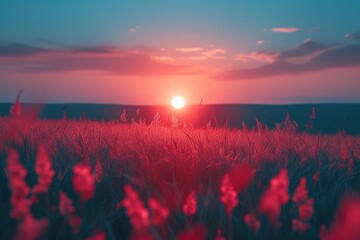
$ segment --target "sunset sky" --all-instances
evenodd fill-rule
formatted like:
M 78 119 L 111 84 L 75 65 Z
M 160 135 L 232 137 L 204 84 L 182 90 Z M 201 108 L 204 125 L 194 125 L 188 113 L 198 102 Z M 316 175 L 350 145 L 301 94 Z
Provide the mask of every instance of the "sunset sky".
M 19 89 L 24 89 L 21 101 L 46 103 L 55 102 L 137 104 L 145 105 L 160 104 L 170 104 L 172 96 L 183 95 L 188 104 L 198 104 L 203 97 L 204 104 L 228 103 L 256 103 L 271 104 L 339 102 L 360 103 L 360 0 L 339 1 L 335 0 L 321 1 L 308 0 L 296 1 L 259 1 L 221 0 L 207 1 L 185 0 L 178 1 L 132 0 L 102 1 L 82 0 L 72 1 L 24 0 L 20 1 L 0 0 L 0 102 L 13 102 Z

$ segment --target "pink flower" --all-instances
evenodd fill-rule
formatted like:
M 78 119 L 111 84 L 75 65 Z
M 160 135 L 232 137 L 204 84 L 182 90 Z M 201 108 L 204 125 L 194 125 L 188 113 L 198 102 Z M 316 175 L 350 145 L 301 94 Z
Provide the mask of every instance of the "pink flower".
M 32 214 L 26 214 L 23 219 L 20 223 L 17 228 L 17 231 L 14 237 L 14 240 L 24 240 L 22 239 L 33 240 L 40 239 L 44 233 L 47 227 L 49 222 L 48 219 L 43 219 L 39 220 L 34 218 Z
M 73 215 L 75 211 L 75 207 L 73 206 L 73 202 L 65 193 L 61 192 L 60 191 L 59 198 L 59 211 L 61 215 L 68 216 Z
M 310 198 L 304 203 L 299 206 L 299 219 L 305 221 L 306 221 L 312 218 L 314 213 L 313 205 L 314 203 L 314 199 Z
M 151 221 L 153 225 L 159 226 L 164 224 L 167 219 L 169 215 L 169 211 L 167 207 L 163 206 L 156 198 L 151 198 L 148 200 L 148 204 L 152 214 L 151 217 Z
M 124 187 L 124 191 L 126 196 L 124 200 L 117 205 L 117 208 L 122 207 L 126 208 L 126 213 L 130 220 L 130 222 L 135 231 L 142 232 L 147 232 L 150 225 L 149 214 L 148 210 L 145 208 L 143 203 L 139 197 L 138 193 L 129 185 L 125 185 Z
M 14 104 L 11 106 L 10 111 L 11 116 L 20 116 L 21 114 L 21 105 L 19 101 L 17 99 Z
M 36 156 L 35 163 L 35 172 L 37 173 L 38 177 L 38 184 L 33 187 L 33 193 L 37 194 L 40 193 L 46 193 L 52 183 L 53 177 L 55 173 L 55 172 L 52 168 L 51 160 L 49 158 L 43 146 L 41 144 L 38 149 L 37 158 Z
M 234 189 L 233 185 L 228 174 L 225 174 L 222 179 L 220 190 L 221 190 L 221 195 L 220 200 L 224 205 L 226 207 L 226 211 L 228 215 L 231 215 L 232 212 L 235 207 L 237 206 L 239 202 L 237 198 L 237 193 Z
M 98 232 L 94 235 L 90 237 L 84 239 L 87 240 L 106 240 L 107 238 L 105 232 L 101 231 L 99 232 Z
M 74 214 L 75 212 L 75 207 L 73 206 L 73 202 L 65 193 L 61 192 L 60 191 L 59 200 L 59 210 L 60 214 L 65 216 L 67 219 L 72 229 L 75 234 L 78 234 L 80 230 L 80 226 L 82 222 L 82 219 Z
M 295 190 L 295 191 L 292 197 L 293 202 L 295 202 L 298 208 L 299 217 L 297 219 L 293 219 L 293 230 L 296 231 L 300 232 L 302 234 L 306 232 L 311 226 L 305 222 L 309 220 L 313 217 L 314 211 L 313 207 L 314 201 L 314 199 L 308 197 L 308 192 L 306 184 L 306 178 L 302 177 L 299 184 Z
M 255 168 L 249 164 L 243 163 L 239 164 L 239 163 L 232 165 L 231 169 L 228 174 L 230 178 L 231 183 L 234 189 L 238 194 L 242 192 L 248 186 L 252 179 L 255 173 Z
M 91 168 L 88 165 L 80 163 L 73 167 L 73 172 L 74 174 L 72 180 L 74 191 L 78 193 L 80 195 L 80 199 L 84 202 L 92 198 L 95 190 L 94 185 L 95 180 L 94 176 L 91 172 Z
M 277 176 L 271 179 L 270 183 L 270 187 L 264 193 L 260 200 L 260 211 L 267 216 L 270 222 L 279 227 L 281 224 L 278 219 L 280 215 L 281 211 L 281 206 L 285 205 L 289 201 L 288 186 L 289 188 L 288 174 L 286 169 L 282 169 Z
M 310 228 L 310 224 L 308 223 L 303 222 L 302 220 L 296 219 L 292 219 L 292 228 L 293 230 L 301 233 L 302 234 L 303 234 Z
M 250 228 L 254 231 L 258 231 L 260 229 L 261 225 L 261 224 L 257 217 L 255 213 L 249 213 L 251 214 L 247 214 L 244 216 L 244 220 L 246 224 L 248 224 Z
M 183 205 L 182 209 L 185 214 L 190 216 L 195 214 L 197 210 L 197 205 L 195 193 L 195 190 L 193 190 L 188 196 L 185 201 Z
M 192 229 L 186 230 L 180 233 L 176 239 L 181 240 L 204 240 L 206 235 L 206 230 L 204 226 L 202 225 L 196 225 L 191 228 Z
M 308 198 L 308 193 L 306 185 L 306 178 L 304 177 L 302 177 L 299 184 L 296 189 L 292 197 L 292 201 L 296 203 L 298 206 L 302 203 L 306 201 Z
M 10 213 L 11 217 L 17 219 L 23 219 L 26 215 L 30 213 L 31 200 L 28 198 L 29 192 L 30 194 L 30 189 L 25 180 L 27 173 L 26 169 L 22 165 L 19 159 L 19 154 L 13 149 L 8 150 L 7 163 L 7 174 L 8 182 L 11 192 L 11 196 L 10 201 L 12 208 Z
M 327 234 L 323 234 L 324 240 L 336 240 L 341 239 L 352 240 L 356 240 L 360 239 L 360 198 L 358 197 L 346 196 L 342 201 L 340 207 L 338 211 L 336 220 L 334 224 L 330 228 Z

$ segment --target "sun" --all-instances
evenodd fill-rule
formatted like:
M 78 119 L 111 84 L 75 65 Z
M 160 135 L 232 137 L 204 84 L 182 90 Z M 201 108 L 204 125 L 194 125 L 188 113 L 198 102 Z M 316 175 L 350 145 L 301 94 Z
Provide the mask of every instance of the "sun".
M 184 98 L 180 96 L 177 96 L 173 98 L 172 101 L 172 106 L 177 109 L 180 109 L 184 107 L 185 103 L 185 102 Z

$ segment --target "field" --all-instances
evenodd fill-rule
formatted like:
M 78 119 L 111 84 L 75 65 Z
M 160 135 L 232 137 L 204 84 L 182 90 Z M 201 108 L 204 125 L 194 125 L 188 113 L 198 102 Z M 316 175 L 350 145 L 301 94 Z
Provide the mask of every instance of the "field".
M 13 116 L 0 118 L 0 239 L 231 239 L 360 239 L 360 137 L 350 135 L 345 132 L 329 135 L 312 134 L 308 131 L 299 132 L 297 123 L 288 117 L 272 130 L 257 121 L 257 128 L 232 130 L 208 125 L 201 128 L 194 128 L 183 126 L 163 126 L 160 115 L 149 124 L 138 122 L 129 123 L 63 119 L 55 120 L 43 120 L 30 117 Z

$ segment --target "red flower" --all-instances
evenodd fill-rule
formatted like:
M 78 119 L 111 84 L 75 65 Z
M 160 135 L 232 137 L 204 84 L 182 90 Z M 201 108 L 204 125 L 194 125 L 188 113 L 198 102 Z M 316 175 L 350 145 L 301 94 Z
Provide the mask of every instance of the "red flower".
M 78 193 L 80 195 L 80 199 L 84 202 L 92 198 L 94 194 L 95 189 L 94 186 L 95 179 L 93 174 L 91 173 L 91 169 L 88 165 L 80 163 L 74 166 L 73 169 L 74 176 L 73 176 L 72 180 L 74 191 Z
M 34 218 L 32 214 L 26 214 L 23 219 L 18 226 L 17 231 L 14 237 L 14 240 L 24 240 L 22 239 L 33 240 L 40 239 L 44 233 L 47 227 L 49 222 L 48 219 L 43 219 L 39 220 Z
M 21 114 L 21 105 L 19 101 L 17 99 L 14 104 L 11 106 L 10 111 L 11 116 L 20 116 Z
M 292 219 L 292 228 L 293 230 L 301 233 L 302 234 L 304 233 L 310 228 L 310 224 L 308 223 L 306 223 L 299 219 Z
M 69 223 L 72 228 L 74 233 L 78 234 L 80 229 L 80 226 L 82 221 L 80 217 L 76 216 L 75 215 L 75 207 L 73 206 L 73 202 L 65 193 L 61 192 L 60 191 L 59 200 L 59 210 L 60 214 L 65 216 L 68 220 Z
M 277 176 L 271 179 L 270 183 L 270 187 L 266 190 L 264 194 L 260 200 L 260 211 L 267 216 L 271 223 L 279 227 L 281 224 L 278 219 L 280 215 L 281 211 L 281 206 L 286 204 L 289 200 L 288 188 L 289 186 L 288 174 L 286 169 L 282 169 Z
M 240 164 L 236 164 L 232 165 L 231 169 L 228 174 L 229 176 L 234 189 L 238 194 L 240 193 L 248 186 L 252 179 L 255 173 L 255 168 L 253 167 L 249 164 L 244 163 Z
M 25 179 L 27 175 L 27 171 L 22 165 L 19 159 L 19 154 L 13 149 L 8 150 L 7 163 L 7 174 L 8 182 L 11 192 L 11 197 L 10 201 L 12 208 L 10 213 L 11 217 L 17 219 L 21 219 L 25 217 L 30 211 L 31 201 L 28 197 L 30 190 L 29 186 L 26 183 Z
M 103 231 L 99 231 L 101 232 L 98 232 L 94 235 L 90 237 L 84 239 L 87 240 L 105 240 L 107 239 L 106 235 Z
M 52 168 L 51 160 L 49 158 L 43 146 L 41 144 L 38 149 L 37 158 L 36 156 L 35 163 L 35 172 L 37 173 L 38 177 L 38 184 L 33 187 L 33 193 L 37 194 L 40 193 L 44 193 L 48 192 L 49 187 L 52 183 L 53 177 L 55 173 L 55 172 Z
M 360 239 L 360 197 L 354 197 L 346 196 L 342 201 L 340 207 L 338 211 L 336 220 L 334 224 L 330 228 L 327 234 L 322 234 L 325 240 L 336 240 L 341 239 L 352 240 L 356 240 Z
M 176 239 L 181 240 L 201 240 L 205 239 L 206 231 L 205 227 L 202 225 L 197 225 L 188 230 L 181 232 Z
M 304 177 L 302 177 L 299 184 L 296 189 L 292 197 L 292 201 L 296 203 L 298 206 L 302 203 L 306 201 L 308 198 L 308 193 L 306 185 L 306 178 Z
M 59 198 L 59 210 L 61 215 L 70 216 L 68 215 L 73 215 L 75 211 L 75 207 L 73 206 L 73 202 L 65 193 L 61 192 L 60 191 Z
M 246 214 L 244 217 L 245 224 L 246 222 L 253 231 L 258 231 L 260 229 L 261 225 L 261 224 L 257 217 L 255 213 L 249 213 L 251 214 Z
M 221 189 L 221 196 L 220 201 L 225 205 L 227 214 L 230 215 L 235 207 L 237 206 L 239 202 L 237 198 L 237 193 L 234 189 L 233 185 L 228 174 L 225 174 L 223 177 L 221 184 L 220 191 Z
M 151 217 L 151 221 L 153 225 L 157 225 L 158 226 L 164 224 L 169 215 L 169 211 L 167 207 L 163 206 L 156 198 L 150 198 L 148 201 L 149 208 L 151 209 L 151 213 L 152 213 Z
M 182 209 L 185 214 L 190 216 L 195 214 L 197 210 L 197 205 L 195 193 L 195 190 L 193 190 L 188 196 L 185 201 L 183 205 Z
M 314 213 L 313 205 L 314 203 L 314 199 L 310 198 L 304 203 L 299 206 L 299 219 L 305 221 L 306 221 L 312 218 Z
M 298 208 L 299 215 L 298 219 L 293 219 L 293 230 L 296 231 L 300 232 L 302 234 L 306 232 L 310 227 L 310 224 L 306 223 L 306 221 L 307 221 L 313 217 L 314 212 L 313 205 L 314 203 L 314 199 L 310 198 L 308 198 L 308 192 L 306 184 L 306 178 L 302 177 L 299 184 L 296 189 L 292 197 L 293 202 L 295 202 Z
M 149 214 L 148 210 L 145 208 L 143 203 L 139 197 L 138 193 L 129 185 L 125 185 L 124 188 L 125 194 L 126 196 L 124 200 L 117 205 L 117 208 L 122 207 L 126 208 L 126 213 L 129 218 L 130 218 L 130 222 L 135 231 L 142 232 L 147 232 L 150 225 Z

